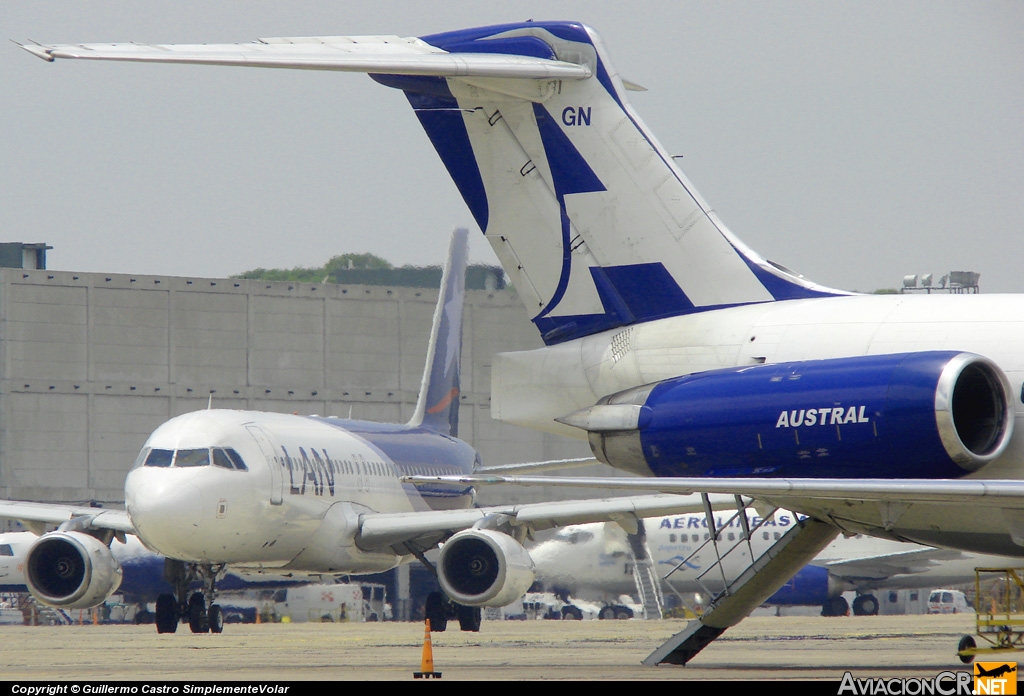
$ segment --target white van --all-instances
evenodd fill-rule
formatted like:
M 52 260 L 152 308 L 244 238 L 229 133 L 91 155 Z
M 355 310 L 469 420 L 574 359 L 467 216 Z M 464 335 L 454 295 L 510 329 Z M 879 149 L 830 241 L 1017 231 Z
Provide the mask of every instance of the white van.
M 950 589 L 936 589 L 931 592 L 928 603 L 928 614 L 954 614 L 968 612 L 972 610 L 963 592 Z

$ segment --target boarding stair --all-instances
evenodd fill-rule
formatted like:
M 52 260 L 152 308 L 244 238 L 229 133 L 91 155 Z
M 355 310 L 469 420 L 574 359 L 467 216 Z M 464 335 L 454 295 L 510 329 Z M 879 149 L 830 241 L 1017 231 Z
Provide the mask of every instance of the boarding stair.
M 698 619 L 691 620 L 684 630 L 672 637 L 643 661 L 645 665 L 671 664 L 684 665 L 728 628 L 740 622 L 773 594 L 836 537 L 838 530 L 834 526 L 808 518 L 799 521 L 775 543 L 755 558 L 750 536 L 774 514 L 774 510 L 761 516 L 761 522 L 753 527 L 749 526 L 746 504 L 737 496 L 737 515 L 722 527 L 731 527 L 738 518 L 742 532 L 739 542 L 731 545 L 722 540 L 722 531 L 716 523 L 709 498 L 702 494 L 710 539 L 667 575 L 682 567 L 703 550 L 709 548 L 714 551 L 716 561 L 708 566 L 699 579 L 703 583 L 710 582 L 712 572 L 724 588 L 714 596 Z M 731 553 L 741 553 L 745 547 L 751 561 L 730 576 L 726 563 Z
M 647 542 L 647 537 L 643 519 L 639 519 L 637 533 L 627 535 L 628 545 L 633 558 L 634 578 L 638 597 L 643 609 L 645 619 L 663 619 L 663 609 L 664 603 L 659 580 Z
M 48 606 L 39 602 L 30 593 L 18 593 L 16 607 L 23 615 L 25 625 L 67 625 L 73 623 L 71 617 L 62 609 Z

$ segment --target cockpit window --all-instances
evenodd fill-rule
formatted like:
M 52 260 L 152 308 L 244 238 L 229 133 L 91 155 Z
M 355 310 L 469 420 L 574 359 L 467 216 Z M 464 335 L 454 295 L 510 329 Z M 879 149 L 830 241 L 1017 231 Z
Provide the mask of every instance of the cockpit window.
M 248 469 L 241 456 L 233 449 L 230 448 L 225 450 L 228 456 L 234 464 L 236 469 L 242 471 L 247 471 Z
M 234 450 L 229 448 L 219 449 L 202 448 L 196 449 L 169 450 L 163 449 L 144 449 L 140 455 L 136 465 L 159 467 L 200 467 L 212 465 L 230 470 L 248 471 L 248 469 L 240 455 Z
M 14 555 L 12 547 L 10 544 L 0 544 L 0 556 L 8 556 L 10 557 Z
M 220 449 L 213 449 L 213 464 L 216 466 L 227 469 L 234 469 L 234 466 L 224 450 Z
M 213 449 L 213 464 L 220 467 L 234 470 L 247 471 L 247 468 L 242 459 L 234 449 Z
M 210 463 L 210 451 L 207 449 L 191 449 L 187 450 L 177 450 L 174 463 L 174 467 L 193 467 L 208 466 Z
M 153 449 L 146 458 L 145 462 L 145 466 L 164 467 L 169 467 L 173 461 L 174 451 L 162 449 Z

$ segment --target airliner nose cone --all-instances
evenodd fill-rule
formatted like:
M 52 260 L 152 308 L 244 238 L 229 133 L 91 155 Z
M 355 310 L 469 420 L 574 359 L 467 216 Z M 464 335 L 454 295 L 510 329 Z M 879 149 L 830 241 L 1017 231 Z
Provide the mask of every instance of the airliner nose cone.
M 126 503 L 130 518 L 144 541 L 162 554 L 181 558 L 188 555 L 182 545 L 196 535 L 199 529 L 203 508 L 201 491 L 190 483 L 156 480 L 142 481 L 133 488 L 130 495 L 126 494 Z

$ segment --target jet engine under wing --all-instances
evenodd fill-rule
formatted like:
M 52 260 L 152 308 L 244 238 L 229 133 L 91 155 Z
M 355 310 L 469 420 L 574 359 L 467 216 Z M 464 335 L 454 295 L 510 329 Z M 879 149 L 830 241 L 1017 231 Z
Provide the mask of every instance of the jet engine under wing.
M 361 516 L 360 527 L 356 542 L 361 549 L 370 550 L 425 538 L 436 538 L 438 534 L 455 532 L 477 526 L 487 526 L 488 522 L 537 531 L 567 525 L 593 522 L 614 521 L 628 528 L 636 528 L 636 519 L 663 515 L 703 512 L 704 508 L 700 498 L 675 495 L 652 495 L 648 496 L 576 500 L 488 507 L 460 510 L 442 510 L 429 512 L 389 513 L 371 513 Z M 734 503 L 734 497 L 712 499 L 713 506 L 723 508 Z M 619 479 L 624 482 L 633 479 Z
M 136 534 L 135 528 L 124 510 L 44 503 L 0 500 L 0 518 L 17 520 L 40 535 L 46 525 L 61 525 L 75 519 L 81 519 L 83 529 L 108 529 L 116 532 Z
M 250 43 L 234 44 L 162 45 L 126 43 L 58 45 L 18 44 L 27 51 L 49 62 L 59 58 L 115 61 L 172 63 L 324 70 L 422 76 L 541 79 L 585 79 L 591 76 L 591 69 L 585 65 L 546 58 L 498 53 L 449 53 L 419 39 L 393 36 L 307 37 L 266 38 Z

